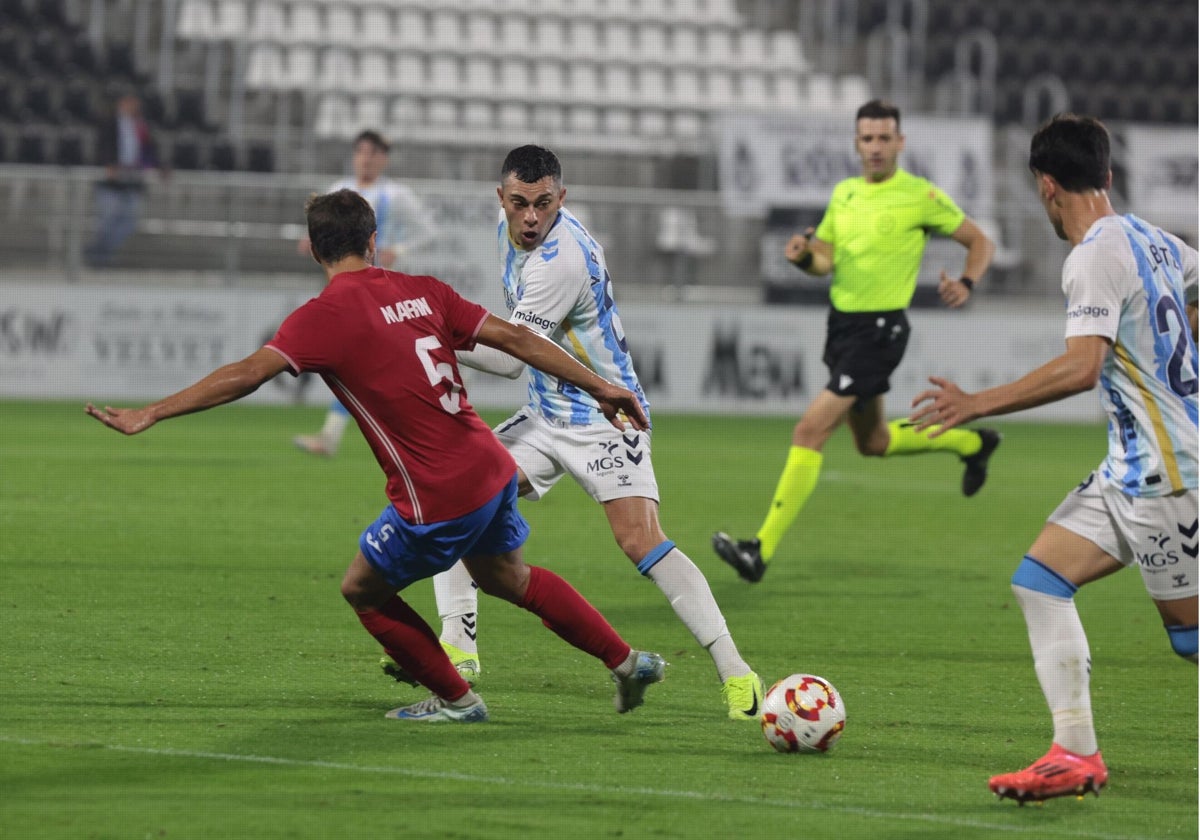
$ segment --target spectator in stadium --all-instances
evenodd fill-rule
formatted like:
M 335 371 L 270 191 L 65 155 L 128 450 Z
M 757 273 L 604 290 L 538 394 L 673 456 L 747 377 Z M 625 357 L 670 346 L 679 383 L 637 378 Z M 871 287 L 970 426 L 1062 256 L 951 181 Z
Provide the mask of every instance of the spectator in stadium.
M 652 462 L 650 431 L 624 433 L 611 428 L 593 397 L 537 364 L 529 365 L 530 403 L 496 428 L 496 434 L 518 464 L 519 494 L 532 501 L 543 497 L 566 473 L 602 506 L 617 543 L 639 571 L 655 583 L 699 644 L 711 654 L 730 719 L 757 721 L 763 684 L 739 653 L 702 571 L 665 535 L 658 520 L 659 494 Z M 498 234 L 503 289 L 511 312 L 510 323 L 535 330 L 598 373 L 619 381 L 636 394 L 643 408 L 649 412 L 627 348 L 602 248 L 563 204 L 565 193 L 560 162 L 552 151 L 535 145 L 512 149 L 502 164 L 497 192 L 501 207 Z M 461 672 L 475 680 L 480 672 L 476 640 L 477 596 L 462 565 L 434 579 L 443 643 Z M 526 369 L 522 361 L 487 347 L 459 353 L 460 364 L 515 379 Z M 388 659 L 381 660 L 384 671 L 399 679 L 405 678 Z
M 96 184 L 94 197 L 97 226 L 92 240 L 84 247 L 84 259 L 87 265 L 100 268 L 108 266 L 121 245 L 134 233 L 143 210 L 146 185 L 146 171 L 159 165 L 156 142 L 148 122 L 143 118 L 140 98 L 131 93 L 125 93 L 116 100 L 113 110 L 97 128 L 97 157 L 105 169 L 104 179 Z
M 939 377 L 913 401 L 915 430 L 943 436 L 963 423 L 1054 402 L 1101 385 L 1100 398 L 1109 418 L 1106 460 L 1057 506 L 1012 577 L 1012 589 L 1025 617 L 1036 673 L 1053 718 L 1054 736 L 1050 752 L 1025 770 L 993 777 L 988 784 L 995 794 L 1025 802 L 1100 791 L 1109 775 L 1098 747 L 1090 699 L 1091 652 L 1073 598 L 1079 587 L 1136 563 L 1161 617 L 1174 652 L 1192 663 L 1197 663 L 1198 583 L 1197 538 L 1197 252 L 1178 238 L 1130 214 L 1116 215 L 1107 196 L 1112 183 L 1109 134 L 1101 121 L 1067 113 L 1047 121 L 1032 138 L 1029 163 L 1043 207 L 1056 234 L 1073 245 L 1061 272 L 1066 302 L 1066 352 L 1016 381 L 972 394 Z
M 353 143 L 351 176 L 337 181 L 328 188 L 328 192 L 349 188 L 364 196 L 375 211 L 378 225 L 378 264 L 385 268 L 396 268 L 406 256 L 432 242 L 436 232 L 421 202 L 410 188 L 385 175 L 389 160 L 390 145 L 380 133 L 365 129 L 357 135 Z M 320 433 L 295 436 L 292 442 L 304 452 L 330 458 L 336 454 L 351 418 L 344 406 L 336 400 L 330 406 Z M 298 244 L 298 251 L 303 255 L 309 255 L 311 246 L 309 239 L 304 237 Z
M 386 714 L 400 720 L 477 722 L 489 719 L 487 707 L 456 671 L 431 629 L 397 592 L 463 558 L 480 588 L 537 614 L 547 627 L 578 648 L 604 661 L 616 683 L 615 706 L 622 713 L 641 704 L 647 686 L 662 679 L 665 662 L 656 654 L 634 651 L 581 595 L 553 572 L 524 564 L 521 549 L 529 530 L 517 507 L 517 471 L 513 460 L 466 401 L 453 351 L 483 343 L 533 363 L 592 396 L 601 414 L 620 431 L 629 423 L 634 435 L 649 425 L 637 396 L 594 373 L 533 331 L 497 318 L 434 278 L 405 275 L 373 267 L 377 239 L 375 214 L 363 197 L 348 189 L 310 198 L 305 210 L 312 252 L 329 280 L 324 292 L 292 313 L 265 347 L 167 398 L 138 409 L 86 408 L 88 414 L 124 434 L 137 434 L 165 419 L 218 406 L 245 396 L 282 372 L 316 371 L 348 403 L 387 478 L 388 506 L 360 537 L 359 548 L 342 581 L 342 592 L 363 625 L 391 657 L 434 693 L 430 698 Z
M 934 452 L 952 452 L 966 464 L 961 488 L 965 496 L 975 495 L 986 481 L 988 462 L 1001 437 L 991 429 L 957 430 L 934 439 L 915 433 L 907 420 L 885 421 L 884 395 L 890 388 L 889 378 L 903 357 L 911 330 L 905 312 L 912 299 L 927 238 L 931 232 L 950 237 L 967 249 L 963 273 L 952 279 L 943 269 L 938 289 L 941 301 L 950 308 L 962 307 L 990 264 L 995 244 L 937 186 L 898 167 L 898 158 L 904 147 L 899 109 L 887 102 L 875 99 L 858 108 L 855 121 L 855 149 L 861 161 L 861 175 L 837 183 L 819 227 L 793 236 L 786 245 L 785 257 L 800 269 L 816 277 L 833 273 L 823 361 L 830 371 L 829 381 L 797 422 L 786 462 L 764 521 L 753 539 L 739 541 L 720 531 L 711 538 L 715 552 L 749 582 L 761 580 L 782 539 L 816 487 L 823 459 L 822 448 L 841 424 L 848 423 L 858 450 L 863 456 L 886 457 Z

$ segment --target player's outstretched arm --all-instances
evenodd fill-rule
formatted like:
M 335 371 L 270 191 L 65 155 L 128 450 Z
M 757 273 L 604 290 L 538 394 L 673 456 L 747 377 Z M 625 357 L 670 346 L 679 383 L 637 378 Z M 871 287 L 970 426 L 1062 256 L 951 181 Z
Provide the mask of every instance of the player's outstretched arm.
M 477 346 L 469 351 L 457 351 L 456 354 L 459 364 L 487 373 L 511 379 L 518 379 L 526 368 L 524 362 L 494 348 L 485 346 Z
M 266 348 L 262 348 L 243 360 L 221 367 L 193 385 L 150 405 L 134 409 L 125 409 L 106 407 L 99 409 L 89 402 L 85 409 L 86 413 L 108 426 L 127 435 L 137 434 L 149 428 L 157 422 L 172 417 L 200 411 L 233 401 L 249 394 L 287 368 L 287 363 L 280 354 Z
M 963 391 L 951 381 L 931 376 L 929 381 L 935 386 L 914 397 L 910 418 L 918 432 L 936 424 L 941 427 L 929 436 L 934 438 L 946 430 L 982 417 L 1005 414 L 1050 403 L 1094 388 L 1098 381 L 1109 347 L 1109 340 L 1101 336 L 1078 336 L 1067 339 L 1067 352 L 1014 382 L 971 394 Z
M 569 355 L 548 338 L 522 326 L 489 315 L 477 335 L 477 342 L 502 351 L 545 373 L 580 387 L 596 399 L 606 418 L 618 429 L 626 428 L 621 415 L 635 428 L 640 430 L 648 428 L 648 421 L 636 396 L 631 392 L 608 381 Z

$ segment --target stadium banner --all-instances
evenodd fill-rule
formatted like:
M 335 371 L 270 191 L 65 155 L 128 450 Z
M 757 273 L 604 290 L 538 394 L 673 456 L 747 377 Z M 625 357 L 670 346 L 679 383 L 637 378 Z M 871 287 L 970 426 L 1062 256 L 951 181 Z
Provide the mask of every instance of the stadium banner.
M 1129 204 L 1139 216 L 1176 232 L 1193 237 L 1197 236 L 1198 168 L 1197 146 L 1200 135 L 1196 128 L 1153 125 L 1126 124 L 1119 131 L 1125 142 L 1122 157 L 1126 169 Z
M 268 341 L 286 315 L 310 297 L 312 292 L 280 290 L 148 289 L 144 287 L 4 284 L 0 306 L 0 397 L 104 401 L 146 401 L 188 386 L 216 367 L 245 357 Z M 642 304 L 622 306 L 622 319 L 638 373 L 654 411 L 797 416 L 828 381 L 821 359 L 827 313 L 821 307 L 726 307 Z M 913 330 L 905 360 L 894 375 L 887 403 L 889 415 L 902 417 L 931 374 L 948 377 L 970 392 L 1011 380 L 1063 352 L 1062 310 L 1053 306 L 1035 314 L 989 308 L 985 311 L 911 311 Z M 526 400 L 525 379 L 509 380 L 462 369 L 469 400 L 478 407 L 513 411 Z M 258 403 L 321 405 L 330 399 L 329 392 L 316 376 L 280 376 L 246 399 Z M 1094 422 L 1104 417 L 1094 394 L 1087 394 L 1021 414 L 1022 418 Z
M 723 115 L 718 126 L 719 185 L 725 210 L 732 215 L 762 218 L 773 208 L 806 208 L 823 210 L 835 185 L 845 178 L 861 174 L 861 163 L 854 149 L 854 111 L 806 112 L 731 111 Z M 988 119 L 903 115 L 901 128 L 907 140 L 899 164 L 909 172 L 932 180 L 972 218 L 989 219 L 994 215 L 993 130 Z

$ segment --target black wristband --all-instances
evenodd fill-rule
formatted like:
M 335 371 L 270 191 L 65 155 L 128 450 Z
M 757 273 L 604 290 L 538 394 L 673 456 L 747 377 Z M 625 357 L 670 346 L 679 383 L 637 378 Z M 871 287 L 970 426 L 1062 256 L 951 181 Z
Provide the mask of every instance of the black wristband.
M 814 258 L 813 251 L 807 251 L 801 258 L 793 263 L 797 267 L 802 270 L 808 269 L 812 265 Z
M 959 282 L 963 284 L 969 291 L 973 290 L 975 283 L 973 279 L 965 275 L 959 278 Z

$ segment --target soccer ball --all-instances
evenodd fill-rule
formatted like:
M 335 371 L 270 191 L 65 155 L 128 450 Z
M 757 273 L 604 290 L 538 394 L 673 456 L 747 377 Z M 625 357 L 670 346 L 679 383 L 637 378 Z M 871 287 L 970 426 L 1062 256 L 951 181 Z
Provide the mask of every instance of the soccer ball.
M 846 712 L 841 696 L 831 683 L 820 677 L 807 674 L 794 674 L 775 683 L 766 694 L 760 720 L 764 737 L 773 748 L 781 752 L 827 752 L 841 736 L 845 726 Z

